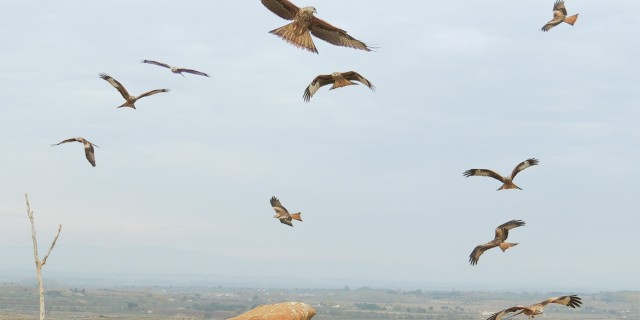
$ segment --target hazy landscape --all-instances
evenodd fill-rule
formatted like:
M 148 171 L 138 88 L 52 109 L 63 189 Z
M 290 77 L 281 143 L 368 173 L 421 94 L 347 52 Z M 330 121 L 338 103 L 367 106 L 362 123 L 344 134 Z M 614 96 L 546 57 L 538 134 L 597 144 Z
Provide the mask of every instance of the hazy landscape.
M 543 298 L 561 295 L 557 292 L 531 292 L 465 291 L 448 290 L 444 291 L 358 288 L 314 289 L 297 288 L 281 289 L 276 288 L 190 287 L 167 286 L 129 287 L 98 288 L 56 287 L 47 289 L 47 315 L 50 319 L 223 319 L 240 314 L 258 305 L 289 301 L 298 301 L 310 304 L 317 310 L 316 319 L 485 319 L 492 313 L 513 305 L 533 303 Z M 559 306 L 549 306 L 543 319 L 640 319 L 640 291 L 580 293 L 584 304 L 581 308 L 572 309 Z M 38 312 L 37 289 L 33 286 L 5 283 L 0 285 L 0 319 L 33 319 Z

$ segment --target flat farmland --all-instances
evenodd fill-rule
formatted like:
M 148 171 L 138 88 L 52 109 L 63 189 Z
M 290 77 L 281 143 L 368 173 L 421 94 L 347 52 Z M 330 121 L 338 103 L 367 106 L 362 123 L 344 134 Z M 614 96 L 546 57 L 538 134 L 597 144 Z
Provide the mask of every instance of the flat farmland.
M 46 291 L 46 310 L 48 319 L 224 319 L 238 315 L 259 305 L 287 301 L 300 301 L 312 305 L 317 311 L 316 319 L 451 319 L 480 320 L 488 318 L 492 313 L 512 306 L 532 304 L 553 296 L 567 294 L 554 292 L 540 293 L 489 292 L 481 291 L 438 291 L 373 289 L 364 287 L 356 289 L 303 289 L 199 287 L 117 287 L 113 288 L 53 288 Z M 640 319 L 640 291 L 625 291 L 584 294 L 576 293 L 582 298 L 583 304 L 581 308 L 573 309 L 558 305 L 548 305 L 542 318 L 563 320 L 576 319 Z M 38 317 L 38 307 L 37 288 L 17 285 L 0 285 L 0 320 L 34 319 Z M 518 315 L 519 320 L 527 318 Z

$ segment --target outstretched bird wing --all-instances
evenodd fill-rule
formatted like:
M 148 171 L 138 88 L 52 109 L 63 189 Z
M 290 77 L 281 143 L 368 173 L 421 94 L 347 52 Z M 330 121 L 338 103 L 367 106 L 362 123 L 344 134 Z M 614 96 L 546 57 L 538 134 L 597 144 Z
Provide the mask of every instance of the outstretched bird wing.
M 197 71 L 197 70 L 182 68 L 178 68 L 177 71 L 178 73 L 183 72 L 199 75 L 207 77 L 209 77 L 209 75 L 203 72 Z
M 291 216 L 286 216 L 279 218 L 279 220 L 282 223 L 290 226 L 293 227 L 292 220 Z
M 466 171 L 462 174 L 466 177 L 473 176 L 486 176 L 491 177 L 500 181 L 504 183 L 506 179 L 499 174 L 491 170 L 487 169 L 470 169 Z
M 144 60 L 141 62 L 145 63 L 152 64 L 160 66 L 171 69 L 171 66 L 165 63 L 163 63 L 151 60 Z
M 270 198 L 270 203 L 272 206 L 272 208 L 277 212 L 275 213 L 279 213 L 283 212 L 288 214 L 288 211 L 285 207 L 281 205 L 280 201 L 274 196 L 272 196 L 271 200 Z
M 59 145 L 61 144 L 71 142 L 81 142 L 81 140 L 77 138 L 70 138 L 65 140 L 64 140 L 56 144 L 51 145 L 54 146 Z
M 123 85 L 119 82 L 107 74 L 103 73 L 102 73 L 98 75 L 100 76 L 100 78 L 104 79 L 120 92 L 120 93 L 127 101 L 130 97 L 130 95 Z
M 168 89 L 156 89 L 144 93 L 139 96 L 138 95 L 138 99 L 148 96 L 153 95 L 158 93 L 167 92 L 170 90 Z
M 494 240 L 487 243 L 480 245 L 476 246 L 472 252 L 469 257 L 469 261 L 471 265 L 476 265 L 478 262 L 479 258 L 485 251 L 495 247 L 498 246 L 498 242 Z
M 500 241 L 504 241 L 507 239 L 509 230 L 517 227 L 524 226 L 525 222 L 521 220 L 512 220 L 503 224 L 502 224 L 496 228 L 495 233 L 495 239 L 499 239 Z
M 303 96 L 304 101 L 309 102 L 311 97 L 315 94 L 320 87 L 333 83 L 333 77 L 330 75 L 317 75 L 319 76 L 315 77 L 305 90 Z
M 347 32 L 332 25 L 325 21 L 314 16 L 311 24 L 309 27 L 310 32 L 315 36 L 330 43 L 335 45 L 353 48 L 367 51 L 371 51 L 371 48 L 361 41 L 354 38 L 347 34 Z
M 546 304 L 553 303 L 560 304 L 573 308 L 579 307 L 582 303 L 581 298 L 576 295 L 571 295 L 569 296 L 563 296 L 550 298 L 545 300 L 540 303 L 543 306 L 548 305 Z
M 362 83 L 368 87 L 372 90 L 374 90 L 375 86 L 369 81 L 358 73 L 354 71 L 348 71 L 341 74 L 347 79 L 353 81 L 358 81 Z
M 93 167 L 97 166 L 96 165 L 96 162 L 95 157 L 94 148 L 92 143 L 85 140 L 86 142 L 83 143 L 84 145 L 85 154 L 86 158 Z
M 509 308 L 495 313 L 488 318 L 486 319 L 489 320 L 499 320 L 503 318 L 506 315 L 510 313 L 515 312 L 520 310 L 521 311 L 525 309 L 527 309 L 527 307 L 519 306 L 515 306 L 510 308 Z
M 534 158 L 530 158 L 518 164 L 513 170 L 511 174 L 511 179 L 513 180 L 518 173 L 523 170 L 531 166 L 537 165 L 540 161 Z
M 567 15 L 567 11 L 564 4 L 564 0 L 557 0 L 554 4 L 553 11 L 559 11 L 564 15 L 566 16 Z
M 282 18 L 288 20 L 293 20 L 296 14 L 299 10 L 299 7 L 290 2 L 286 0 L 261 0 L 262 4 L 266 7 L 271 11 Z

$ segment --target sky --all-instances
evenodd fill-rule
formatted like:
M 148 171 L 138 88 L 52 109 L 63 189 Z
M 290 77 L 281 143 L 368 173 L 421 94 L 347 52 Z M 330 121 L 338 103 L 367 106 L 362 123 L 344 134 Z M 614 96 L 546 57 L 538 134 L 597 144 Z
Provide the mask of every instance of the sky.
M 640 207 L 638 203 L 640 170 L 640 75 L 637 27 L 640 22 L 640 1 L 566 1 L 568 14 L 581 13 L 575 25 L 562 24 L 545 33 L 539 30 L 552 16 L 553 0 L 510 3 L 499 1 L 381 1 L 296 0 L 297 6 L 316 6 L 318 16 L 377 49 L 370 52 L 335 46 L 314 37 L 319 55 L 298 49 L 267 32 L 287 23 L 257 1 L 70 1 L 41 3 L 6 0 L 0 13 L 0 70 L 0 245 L 0 279 L 35 277 L 30 229 L 23 195 L 28 192 L 43 256 L 60 223 L 64 228 L 44 270 L 45 278 L 72 274 L 98 278 L 112 275 L 135 282 L 146 277 L 224 281 L 244 280 L 247 284 L 330 285 L 352 285 L 503 290 L 551 289 L 565 291 L 640 290 Z M 374 92 L 362 85 L 330 90 L 324 86 L 305 104 L 301 94 L 316 75 L 351 70 L 359 72 L 377 87 Z M 487 250 L 475 267 L 467 263 L 471 249 L 492 239 L 495 227 L 514 218 L 526 221 L 526 226 L 512 230 L 508 240 L 520 244 L 504 253 L 497 249 Z M 485 177 L 462 177 L 467 168 L 488 168 L 507 175 L 516 164 L 533 156 L 541 163 L 520 173 L 514 181 L 524 190 L 497 191 L 501 182 Z M 172 91 L 140 99 L 137 110 L 116 107 L 124 102 L 117 91 L 97 75 L 104 72 L 118 80 L 133 94 L 163 87 Z M 274 219 L 269 197 L 276 195 L 290 212 L 302 211 L 302 220 L 291 228 Z M 207 72 L 211 78 L 175 75 L 163 68 L 141 63 L 144 58 Z M 95 169 L 87 162 L 80 143 L 50 146 L 70 137 L 84 137 L 97 145 Z

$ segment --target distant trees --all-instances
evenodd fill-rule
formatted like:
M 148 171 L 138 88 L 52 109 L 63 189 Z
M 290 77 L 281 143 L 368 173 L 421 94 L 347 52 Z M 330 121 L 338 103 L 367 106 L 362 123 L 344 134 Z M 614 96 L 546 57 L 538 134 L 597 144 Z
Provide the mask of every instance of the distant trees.
M 376 311 L 377 310 L 381 310 L 385 309 L 376 304 L 372 303 L 355 303 L 354 305 L 357 309 L 366 310 Z
M 84 295 L 86 295 L 86 291 L 85 288 L 82 288 L 81 290 L 76 287 L 72 288 L 69 288 L 70 292 L 78 294 L 78 293 Z
M 45 320 L 45 306 L 44 299 L 45 295 L 42 278 L 42 268 L 46 263 L 48 258 L 56 243 L 58 238 L 61 231 L 62 225 L 60 224 L 56 235 L 45 257 L 41 260 L 38 254 L 38 250 L 33 212 L 30 207 L 28 196 L 29 195 L 25 194 L 26 205 L 27 209 L 27 214 L 30 221 L 32 234 L 33 249 L 36 268 L 37 277 L 39 289 L 40 311 L 40 320 Z

